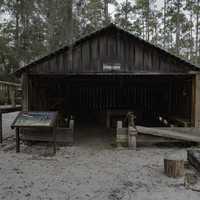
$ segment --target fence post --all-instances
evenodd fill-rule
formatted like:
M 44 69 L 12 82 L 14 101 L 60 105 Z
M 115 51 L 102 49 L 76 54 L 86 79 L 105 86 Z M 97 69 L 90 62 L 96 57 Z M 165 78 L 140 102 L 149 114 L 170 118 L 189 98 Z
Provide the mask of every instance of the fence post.
M 15 107 L 16 106 L 15 97 L 15 88 L 11 86 L 10 85 L 9 90 L 10 99 L 12 107 Z

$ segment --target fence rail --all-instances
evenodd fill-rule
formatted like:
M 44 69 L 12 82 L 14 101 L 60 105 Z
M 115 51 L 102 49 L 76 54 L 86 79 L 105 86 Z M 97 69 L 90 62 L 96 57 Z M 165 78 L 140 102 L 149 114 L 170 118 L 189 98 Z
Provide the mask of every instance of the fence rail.
M 17 104 L 21 104 L 21 84 L 15 83 L 10 82 L 0 81 L 0 105 L 12 105 L 14 108 L 16 105 Z

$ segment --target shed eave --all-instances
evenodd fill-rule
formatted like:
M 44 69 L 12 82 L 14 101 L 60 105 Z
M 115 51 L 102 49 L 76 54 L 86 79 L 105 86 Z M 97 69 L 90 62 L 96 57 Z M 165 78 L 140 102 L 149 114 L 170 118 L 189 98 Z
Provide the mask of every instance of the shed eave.
M 176 59 L 178 59 L 176 60 L 184 65 L 188 65 L 192 69 L 190 70 L 195 72 L 190 72 L 193 73 L 198 73 L 196 71 L 200 71 L 200 66 L 194 64 L 189 61 L 184 59 L 169 52 L 162 48 L 151 43 L 146 41 L 139 37 L 134 35 L 131 33 L 122 29 L 123 28 L 117 27 L 117 26 L 113 24 L 110 24 L 106 26 L 89 34 L 88 34 L 73 42 L 72 47 L 73 48 L 75 48 L 78 44 L 95 36 L 103 31 L 104 31 L 110 28 L 113 28 L 128 35 L 128 36 L 136 39 L 152 47 L 157 49 L 165 54 L 166 54 Z M 55 56 L 61 52 L 66 50 L 70 47 L 66 45 L 62 47 L 40 58 L 16 70 L 13 74 L 14 74 L 19 77 L 23 73 L 28 72 L 28 73 L 30 72 L 26 71 L 28 69 L 35 66 L 35 65 L 39 64 L 47 59 L 52 58 L 50 57 Z M 152 73 L 154 73 L 153 71 Z

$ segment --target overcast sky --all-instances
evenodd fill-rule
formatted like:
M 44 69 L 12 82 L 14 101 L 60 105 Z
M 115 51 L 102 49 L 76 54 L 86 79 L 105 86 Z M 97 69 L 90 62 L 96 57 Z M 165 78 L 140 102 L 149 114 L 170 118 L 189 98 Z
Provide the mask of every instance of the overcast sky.
M 162 8 L 164 3 L 164 0 L 156 0 L 156 5 L 158 9 Z M 109 12 L 111 12 L 111 14 L 114 10 L 114 6 L 109 6 Z M 125 0 L 115 0 L 119 3 L 121 3 L 127 1 Z M 134 3 L 135 1 L 136 0 L 131 0 L 129 1 Z
M 158 9 L 162 8 L 163 6 L 163 4 L 164 0 L 156 0 L 156 5 Z M 111 14 L 111 16 L 114 12 L 114 6 L 109 5 L 111 6 L 109 6 L 109 11 Z M 6 15 L 2 15 L 4 16 L 0 16 L 0 22 L 2 22 L 3 18 L 6 18 Z M 119 3 L 121 3 L 127 1 L 125 0 L 115 0 Z M 131 0 L 129 1 L 134 3 L 135 1 L 136 0 Z
M 159 7 L 163 6 L 163 4 L 164 0 L 156 0 L 157 4 Z M 121 2 L 125 2 L 127 0 L 115 0 L 120 3 Z M 130 0 L 130 3 L 132 1 L 133 2 L 136 0 Z

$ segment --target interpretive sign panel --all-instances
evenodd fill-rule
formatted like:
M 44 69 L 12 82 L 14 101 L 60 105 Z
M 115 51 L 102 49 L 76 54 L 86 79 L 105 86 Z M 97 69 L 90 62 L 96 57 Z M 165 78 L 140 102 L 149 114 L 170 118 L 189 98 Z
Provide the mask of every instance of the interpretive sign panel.
M 53 126 L 57 116 L 57 112 L 20 112 L 19 114 L 14 121 L 11 127 L 13 128 L 16 127 L 51 127 Z
M 54 129 L 55 129 L 58 112 L 20 112 L 16 118 L 11 126 L 11 128 L 15 128 L 16 130 L 16 151 L 17 153 L 20 152 L 20 129 L 27 128 L 35 128 L 33 129 L 42 128 L 50 128 L 50 129 L 52 133 L 52 137 L 53 147 L 54 153 L 56 153 L 56 134 Z

